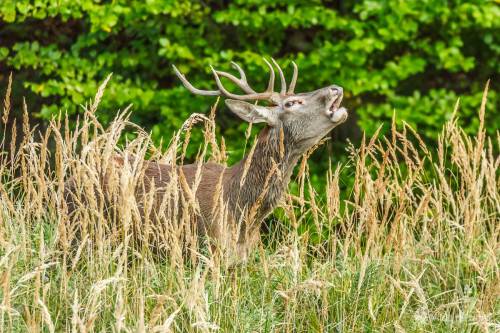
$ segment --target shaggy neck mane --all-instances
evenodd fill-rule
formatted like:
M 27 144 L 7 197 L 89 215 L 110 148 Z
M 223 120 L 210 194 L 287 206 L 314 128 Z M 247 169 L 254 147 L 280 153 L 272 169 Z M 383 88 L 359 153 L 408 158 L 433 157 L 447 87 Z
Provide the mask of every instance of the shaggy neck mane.
M 242 214 L 249 214 L 253 207 L 257 202 L 259 207 L 253 220 L 259 222 L 275 208 L 279 202 L 289 182 L 291 174 L 299 156 L 292 156 L 290 146 L 286 140 L 287 135 L 278 127 L 271 127 L 267 125 L 263 129 L 259 134 L 258 139 L 252 153 L 247 154 L 243 159 L 227 170 L 232 174 L 230 178 L 229 189 L 226 193 L 232 193 L 232 198 L 227 198 L 232 204 L 234 211 L 235 218 L 240 218 Z M 249 157 L 251 160 L 247 166 Z M 251 224 L 256 222 L 248 221 Z M 244 182 L 241 181 L 244 176 Z M 245 166 L 247 170 L 245 173 Z

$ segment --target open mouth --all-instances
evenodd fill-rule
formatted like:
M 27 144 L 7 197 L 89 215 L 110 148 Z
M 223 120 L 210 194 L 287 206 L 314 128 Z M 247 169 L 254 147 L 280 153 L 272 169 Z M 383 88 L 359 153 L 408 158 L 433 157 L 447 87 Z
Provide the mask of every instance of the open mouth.
M 339 109 L 341 101 L 342 101 L 342 96 L 337 96 L 339 97 L 334 98 L 332 102 L 331 106 L 330 106 L 328 111 L 332 114 Z
M 334 98 L 331 105 L 326 112 L 326 115 L 330 118 L 332 122 L 336 122 L 345 121 L 347 118 L 347 111 L 344 107 L 340 107 L 340 104 L 342 100 L 342 96 L 337 96 L 339 97 Z

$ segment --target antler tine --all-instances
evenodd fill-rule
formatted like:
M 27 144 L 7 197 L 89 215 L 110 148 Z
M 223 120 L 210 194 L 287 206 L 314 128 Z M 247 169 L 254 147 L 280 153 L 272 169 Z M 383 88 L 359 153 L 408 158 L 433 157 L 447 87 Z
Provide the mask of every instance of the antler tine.
M 246 75 L 242 68 L 236 63 L 233 61 L 231 61 L 231 63 L 238 71 L 241 77 L 241 80 L 245 80 L 243 81 L 247 82 L 246 77 Z
M 216 71 L 217 74 L 225 77 L 229 79 L 235 83 L 243 90 L 247 93 L 250 94 L 256 94 L 256 93 L 249 85 L 246 79 L 246 75 L 245 75 L 243 70 L 235 63 L 231 62 L 237 69 L 241 75 L 241 79 L 236 78 L 236 77 L 231 74 L 224 72 L 220 71 Z
M 277 68 L 279 72 L 281 81 L 281 89 L 280 94 L 283 95 L 286 93 L 286 81 L 284 77 L 284 75 L 281 69 L 277 63 L 274 59 L 275 58 L 271 58 L 274 64 Z
M 298 68 L 296 64 L 292 60 L 293 68 L 294 66 L 294 71 L 292 79 L 288 90 L 287 95 L 291 95 L 294 93 L 294 89 L 296 84 L 298 73 Z
M 274 87 L 275 73 L 273 68 L 271 64 L 264 58 L 263 59 L 268 66 L 270 70 L 270 78 L 266 92 L 269 93 L 275 92 L 274 91 Z
M 208 96 L 221 96 L 221 92 L 220 90 L 214 91 L 203 90 L 197 89 L 191 84 L 189 83 L 185 77 L 175 66 L 176 65 L 172 65 L 173 68 L 177 76 L 182 82 L 185 87 L 194 94 Z

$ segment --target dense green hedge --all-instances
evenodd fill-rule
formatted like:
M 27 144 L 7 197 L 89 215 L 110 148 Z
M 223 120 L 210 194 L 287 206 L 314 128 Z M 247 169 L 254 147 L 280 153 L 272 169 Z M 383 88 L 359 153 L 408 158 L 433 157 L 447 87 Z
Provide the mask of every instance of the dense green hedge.
M 359 116 L 357 123 L 370 134 L 382 123 L 390 119 L 395 108 L 398 120 L 410 123 L 428 140 L 435 139 L 445 120 L 450 116 L 457 98 L 461 97 L 460 115 L 466 129 L 472 131 L 477 127 L 476 113 L 486 81 L 492 79 L 487 115 L 489 132 L 495 132 L 500 126 L 498 85 L 500 81 L 500 1 L 477 1 L 439 0 L 411 1 L 389 0 L 385 1 L 253 0 L 224 1 L 148 0 L 144 1 L 0 0 L 0 81 L 5 88 L 7 74 L 13 69 L 16 82 L 14 93 L 27 95 L 30 110 L 35 110 L 40 120 L 48 119 L 61 109 L 73 116 L 82 111 L 76 106 L 94 95 L 99 84 L 111 71 L 114 75 L 98 113 L 102 120 L 110 121 L 118 109 L 134 103 L 134 121 L 151 130 L 156 141 L 163 135 L 169 137 L 192 112 L 206 112 L 216 98 L 193 97 L 175 77 L 171 67 L 175 63 L 198 88 L 214 88 L 208 65 L 224 70 L 232 70 L 229 61 L 234 60 L 246 69 L 252 85 L 264 90 L 269 74 L 261 57 L 276 57 L 289 77 L 292 59 L 299 65 L 298 91 L 308 91 L 334 83 L 344 86 L 347 106 Z M 241 133 L 247 127 L 220 109 L 219 124 L 235 156 L 240 157 L 244 138 Z M 343 138 L 356 132 L 355 121 L 343 129 Z

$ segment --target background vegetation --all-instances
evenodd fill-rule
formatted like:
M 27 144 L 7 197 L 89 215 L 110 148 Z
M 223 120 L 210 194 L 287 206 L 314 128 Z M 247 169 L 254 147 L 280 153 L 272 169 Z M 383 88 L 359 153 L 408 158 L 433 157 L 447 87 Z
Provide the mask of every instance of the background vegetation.
M 254 331 L 263 332 L 493 332 L 500 329 L 500 161 L 499 154 L 500 4 L 496 1 L 305 1 L 209 1 L 158 0 L 132 1 L 0 0 L 0 88 L 9 87 L 3 106 L 0 177 L 0 332 L 87 332 L 91 331 L 170 332 Z M 345 87 L 345 104 L 351 111 L 350 121 L 334 130 L 334 143 L 320 147 L 296 176 L 287 195 L 259 245 L 244 265 L 230 266 L 222 248 L 216 252 L 194 247 L 191 257 L 182 256 L 175 227 L 152 234 L 167 240 L 167 257 L 158 259 L 156 248 L 148 246 L 147 234 L 133 233 L 137 203 L 128 184 L 133 184 L 141 174 L 127 169 L 116 176 L 117 214 L 123 222 L 113 235 L 97 199 L 80 188 L 90 207 L 80 207 L 83 237 L 75 248 L 63 199 L 62 186 L 69 175 L 76 175 L 90 190 L 99 180 L 98 164 L 112 163 L 114 155 L 134 154 L 160 161 L 174 162 L 178 141 L 157 150 L 162 135 L 167 143 L 192 112 L 207 112 L 216 98 L 191 96 L 174 76 L 170 65 L 175 63 L 200 89 L 215 87 L 208 65 L 228 71 L 232 60 L 242 64 L 254 86 L 264 90 L 268 76 L 262 57 L 275 57 L 290 76 L 292 59 L 299 65 L 298 91 L 309 91 L 334 83 Z M 248 139 L 242 134 L 248 127 L 220 105 L 215 119 L 205 119 L 205 127 L 191 130 L 189 150 L 217 145 L 224 134 L 231 163 L 241 157 Z M 109 72 L 115 72 L 104 95 L 102 90 L 90 101 Z M 481 97 L 487 79 L 491 79 L 488 101 Z M 117 112 L 133 102 L 132 115 Z M 129 125 L 133 122 L 145 128 L 151 135 Z M 51 118 L 67 110 L 69 118 Z M 12 90 L 6 79 L 13 70 Z M 207 147 L 201 158 L 211 157 Z M 453 109 L 459 96 L 460 107 Z M 390 122 L 396 109 L 395 124 Z M 364 129 L 369 138 L 361 139 Z
M 290 76 L 292 59 L 299 65 L 298 92 L 309 91 L 334 83 L 343 86 L 346 93 L 345 104 L 352 111 L 350 121 L 335 131 L 336 143 L 321 151 L 345 162 L 345 139 L 360 140 L 362 129 L 370 135 L 383 123 L 391 119 L 395 108 L 397 122 L 406 121 L 430 144 L 436 144 L 436 135 L 450 115 L 457 98 L 461 97 L 460 123 L 468 133 L 474 132 L 479 124 L 475 116 L 486 80 L 492 79 L 486 115 L 487 129 L 491 135 L 500 127 L 500 117 L 496 111 L 500 103 L 497 86 L 500 78 L 500 4 L 496 1 L 427 0 L 423 1 L 386 1 L 250 0 L 225 1 L 221 0 L 73 1 L 49 0 L 0 0 L 0 81 L 5 82 L 10 71 L 14 71 L 13 96 L 26 96 L 31 115 L 44 127 L 52 116 L 66 110 L 73 120 L 84 112 L 79 106 L 93 95 L 98 85 L 111 71 L 114 75 L 98 115 L 105 125 L 116 115 L 116 110 L 133 103 L 132 121 L 152 132 L 152 137 L 157 144 L 162 136 L 169 139 L 191 113 L 208 111 L 216 98 L 195 97 L 185 89 L 175 77 L 170 65 L 175 64 L 199 87 L 207 89 L 215 86 L 209 65 L 227 71 L 231 70 L 230 61 L 235 61 L 246 69 L 252 85 L 264 90 L 269 75 L 261 57 L 275 57 Z M 220 133 L 224 135 L 231 151 L 230 164 L 242 157 L 245 138 L 241 135 L 247 126 L 224 109 L 217 118 Z M 326 170 L 328 159 L 321 156 L 322 170 Z M 193 133 L 193 140 L 201 142 L 201 133 Z M 390 129 L 386 125 L 381 132 L 385 133 Z M 19 104 L 22 98 L 14 98 Z

